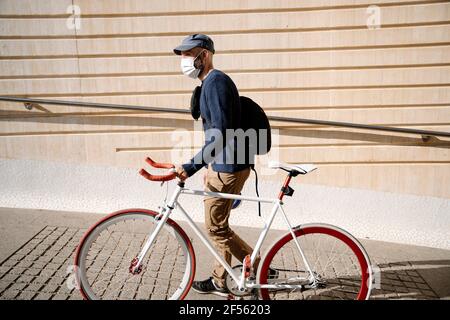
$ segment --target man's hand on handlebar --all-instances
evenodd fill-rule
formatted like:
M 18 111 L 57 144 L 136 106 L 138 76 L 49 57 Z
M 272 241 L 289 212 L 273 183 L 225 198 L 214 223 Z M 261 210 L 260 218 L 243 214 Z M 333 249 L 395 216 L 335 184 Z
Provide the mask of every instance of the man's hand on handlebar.
M 178 177 L 181 181 L 185 181 L 188 177 L 188 175 L 184 169 L 182 168 L 184 167 L 179 166 L 178 168 L 177 166 L 176 172 Z

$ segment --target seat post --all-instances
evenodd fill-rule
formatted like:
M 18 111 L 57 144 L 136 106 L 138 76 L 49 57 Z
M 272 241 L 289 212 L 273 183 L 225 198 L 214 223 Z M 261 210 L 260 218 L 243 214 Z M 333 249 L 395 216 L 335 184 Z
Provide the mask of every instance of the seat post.
M 283 198 L 285 194 L 285 192 L 288 188 L 292 177 L 296 175 L 291 174 L 293 173 L 290 170 L 286 178 L 278 196 L 278 199 L 281 201 Z

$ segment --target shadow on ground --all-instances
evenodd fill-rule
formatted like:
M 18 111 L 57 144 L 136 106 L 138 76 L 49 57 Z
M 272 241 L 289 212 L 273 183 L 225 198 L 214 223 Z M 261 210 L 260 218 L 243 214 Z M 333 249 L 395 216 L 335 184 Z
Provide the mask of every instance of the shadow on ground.
M 84 233 L 85 229 L 69 227 L 46 226 L 25 244 L 0 263 L 0 299 L 50 300 L 81 299 L 81 296 L 74 286 L 73 263 L 74 253 L 79 241 Z M 375 281 L 375 287 L 372 292 L 371 299 L 439 299 L 440 297 L 425 280 L 438 273 L 450 275 L 450 260 L 411 261 L 391 262 L 384 257 L 372 257 L 378 272 Z M 450 292 L 446 292 L 445 296 L 450 296 Z

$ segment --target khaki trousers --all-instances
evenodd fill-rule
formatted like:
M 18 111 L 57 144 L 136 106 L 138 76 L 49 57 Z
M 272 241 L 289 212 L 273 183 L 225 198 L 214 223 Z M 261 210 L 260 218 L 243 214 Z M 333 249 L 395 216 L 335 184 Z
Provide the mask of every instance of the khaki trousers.
M 231 265 L 232 255 L 242 263 L 243 259 L 253 251 L 251 247 L 235 233 L 231 229 L 228 222 L 233 201 L 232 199 L 217 198 L 206 196 L 204 200 L 205 216 L 205 223 L 208 234 L 218 251 L 227 263 Z M 206 178 L 205 185 L 206 191 L 237 194 L 241 192 L 245 182 L 251 173 L 249 168 L 233 173 L 214 172 L 209 165 Z M 215 261 L 215 266 L 212 274 L 215 282 L 219 286 L 224 287 L 227 273 L 224 267 L 217 261 Z M 256 271 L 259 262 L 259 258 L 255 261 L 254 270 Z

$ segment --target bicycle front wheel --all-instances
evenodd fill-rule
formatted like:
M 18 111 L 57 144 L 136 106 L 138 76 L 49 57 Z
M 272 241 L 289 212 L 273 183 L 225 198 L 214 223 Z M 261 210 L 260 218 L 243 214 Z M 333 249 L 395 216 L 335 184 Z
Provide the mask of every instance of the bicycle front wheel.
M 364 300 L 369 298 L 372 280 L 372 272 L 369 257 L 360 243 L 352 236 L 343 230 L 331 225 L 319 224 L 311 224 L 297 227 L 293 230 L 299 245 L 294 240 L 290 233 L 278 240 L 269 251 L 261 264 L 259 275 L 259 282 L 262 287 L 260 292 L 263 299 L 297 300 L 316 299 L 337 299 Z M 298 245 L 302 250 L 305 258 L 302 257 Z M 308 269 L 308 264 L 312 273 Z
M 113 300 L 148 299 L 183 299 L 187 294 L 193 281 L 195 270 L 195 257 L 192 245 L 189 239 L 182 229 L 172 220 L 168 219 L 143 260 L 142 269 L 137 275 L 130 272 L 130 267 L 146 241 L 158 223 L 155 219 L 157 213 L 152 211 L 140 209 L 131 209 L 114 213 L 101 220 L 88 231 L 83 238 L 77 250 L 75 260 L 77 282 L 84 298 L 93 300 L 102 299 Z

